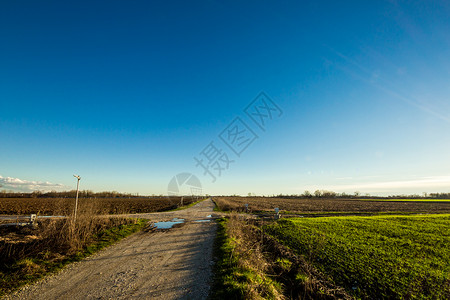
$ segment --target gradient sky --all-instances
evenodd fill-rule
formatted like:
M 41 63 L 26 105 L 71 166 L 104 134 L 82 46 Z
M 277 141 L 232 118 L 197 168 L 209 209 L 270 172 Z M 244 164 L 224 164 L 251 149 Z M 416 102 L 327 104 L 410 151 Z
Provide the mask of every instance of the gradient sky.
M 63 190 L 76 188 L 75 174 L 82 175 L 81 188 L 97 191 L 108 190 L 145 194 L 166 194 L 171 178 L 181 172 L 194 173 L 199 179 L 206 194 L 291 194 L 324 189 L 352 193 L 356 191 L 378 195 L 450 191 L 450 5 L 448 1 L 291 1 L 70 1 L 3 1 L 0 5 L 0 184 L 7 190 Z M 238 158 L 218 136 L 238 116 L 258 137 Z M 233 161 L 214 183 L 193 160 L 212 142 Z M 274 116 L 263 132 L 243 111 L 263 90 L 284 113 Z

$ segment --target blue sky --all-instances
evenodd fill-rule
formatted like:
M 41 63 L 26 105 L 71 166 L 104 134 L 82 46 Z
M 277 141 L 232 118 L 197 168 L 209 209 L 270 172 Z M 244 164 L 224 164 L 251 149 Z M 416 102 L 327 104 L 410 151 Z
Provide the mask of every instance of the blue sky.
M 4 189 L 21 190 L 73 189 L 77 185 L 73 173 L 82 175 L 81 188 L 97 191 L 108 190 L 145 194 L 166 194 L 169 181 L 178 173 L 189 172 L 198 177 L 206 194 L 258 194 L 301 193 L 305 190 L 325 189 L 350 193 L 357 191 L 379 195 L 450 191 L 450 138 L 450 6 L 448 2 L 374 1 L 316 1 L 312 2 L 228 1 L 74 1 L 11 1 L 0 4 L 0 184 Z M 219 136 L 237 116 L 259 137 L 237 157 Z M 263 90 L 281 110 L 269 118 L 263 132 L 244 110 Z M 194 161 L 211 142 L 233 162 L 220 173 L 211 166 L 209 170 L 216 173 L 216 182 Z

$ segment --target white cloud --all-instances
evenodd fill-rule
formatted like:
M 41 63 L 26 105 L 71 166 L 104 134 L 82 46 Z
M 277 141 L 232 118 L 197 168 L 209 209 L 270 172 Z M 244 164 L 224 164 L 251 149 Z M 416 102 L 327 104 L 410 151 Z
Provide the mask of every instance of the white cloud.
M 8 177 L 4 177 L 0 175 L 0 188 L 3 188 L 9 190 L 25 192 L 37 191 L 37 190 L 41 191 L 45 191 L 58 190 L 65 187 L 63 184 L 57 184 L 46 181 L 47 182 L 22 180 L 23 179 Z

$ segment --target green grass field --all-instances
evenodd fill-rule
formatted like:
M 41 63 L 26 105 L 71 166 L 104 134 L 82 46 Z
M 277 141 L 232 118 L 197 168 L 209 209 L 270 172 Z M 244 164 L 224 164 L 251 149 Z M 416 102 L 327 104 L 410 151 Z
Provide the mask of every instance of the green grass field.
M 265 226 L 265 230 L 298 254 L 303 255 L 312 262 L 315 267 L 325 274 L 329 275 L 333 281 L 358 298 L 368 299 L 385 298 L 408 299 L 450 299 L 450 214 L 443 215 L 385 216 L 361 217 L 334 217 L 283 219 L 270 225 Z

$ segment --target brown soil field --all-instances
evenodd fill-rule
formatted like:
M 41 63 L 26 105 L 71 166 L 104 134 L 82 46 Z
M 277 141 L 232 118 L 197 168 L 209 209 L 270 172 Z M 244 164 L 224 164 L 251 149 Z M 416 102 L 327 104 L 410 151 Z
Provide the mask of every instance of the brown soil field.
M 249 212 L 265 212 L 263 211 L 273 212 L 275 208 L 279 208 L 281 213 L 306 214 L 328 214 L 332 213 L 353 214 L 394 213 L 450 213 L 450 202 L 432 202 L 410 201 L 404 202 L 380 200 L 382 201 L 367 201 L 351 199 L 295 198 L 294 199 L 263 197 L 214 197 L 214 200 L 220 210 L 227 211 L 245 211 L 245 204 L 248 204 Z
M 108 214 L 139 213 L 155 212 L 173 209 L 177 208 L 180 203 L 181 197 L 135 197 L 131 198 L 79 198 L 79 210 L 85 208 L 94 209 L 96 213 Z M 73 212 L 75 205 L 75 199 L 71 198 L 0 198 L 0 214 L 18 215 L 25 214 L 56 215 L 68 215 Z M 186 205 L 194 202 L 196 198 L 184 197 L 183 204 Z

